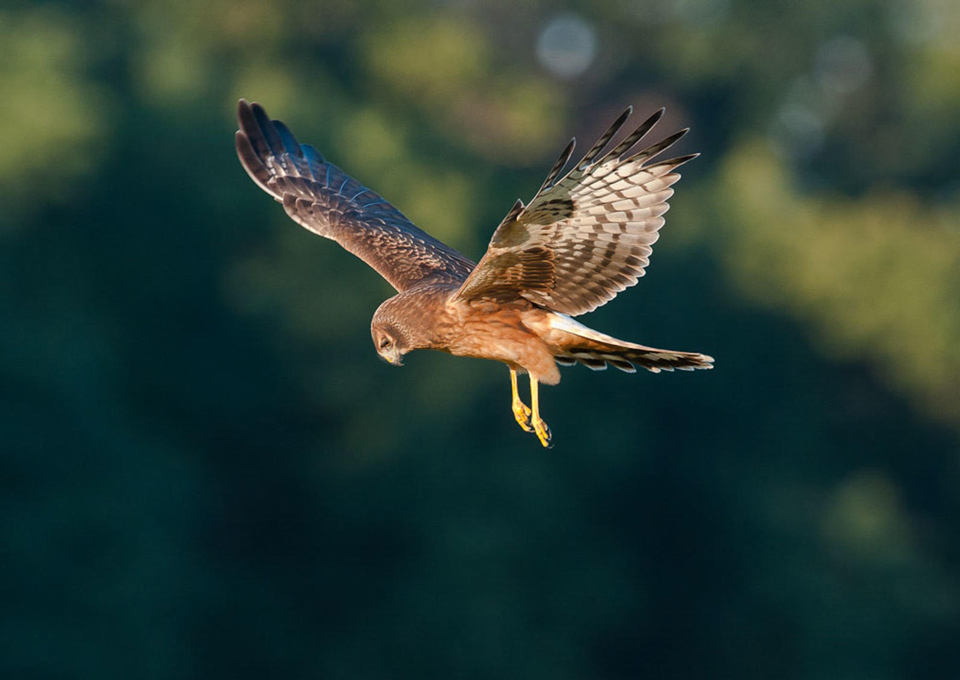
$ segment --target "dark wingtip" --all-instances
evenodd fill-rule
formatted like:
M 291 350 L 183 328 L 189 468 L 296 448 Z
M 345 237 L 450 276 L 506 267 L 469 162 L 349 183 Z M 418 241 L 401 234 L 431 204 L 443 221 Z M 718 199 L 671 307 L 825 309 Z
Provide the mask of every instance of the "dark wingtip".
M 648 132 L 662 119 L 666 111 L 666 107 L 662 107 L 649 116 L 637 127 L 637 132 L 641 138 L 643 136 Z
M 665 107 L 661 107 L 660 109 L 649 116 L 630 134 L 625 137 L 620 143 L 605 156 L 605 160 L 620 156 L 625 153 L 631 148 L 651 130 L 656 125 L 663 115 L 665 111 Z
M 238 125 L 240 130 L 249 131 L 258 125 L 255 111 L 259 105 L 255 103 L 251 103 L 244 99 L 240 99 L 238 103 L 237 115 Z
M 243 121 L 246 119 L 252 119 L 253 117 L 252 111 L 254 106 L 259 106 L 255 103 L 252 103 L 244 98 L 239 98 L 237 106 L 237 118 L 241 128 L 243 127 Z
M 691 128 L 684 128 L 670 135 L 659 142 L 647 148 L 640 151 L 627 160 L 634 160 L 645 161 L 655 157 L 674 144 L 688 133 Z
M 599 156 L 610 141 L 619 131 L 623 126 L 632 113 L 634 107 L 628 106 L 600 137 L 594 145 L 576 165 L 575 168 L 580 169 L 586 168 L 590 164 Z
M 250 109 L 258 121 L 263 125 L 270 125 L 270 119 L 263 106 L 256 102 L 250 103 Z
M 672 162 L 676 168 L 695 159 L 702 155 L 698 152 L 682 156 L 675 158 Z
M 687 127 L 681 129 L 665 138 L 657 145 L 665 143 L 671 145 L 682 138 L 689 133 L 691 128 Z
M 619 130 L 627 120 L 631 116 L 633 112 L 633 106 L 629 104 L 616 120 L 610 127 L 612 129 Z
M 562 152 L 545 179 L 537 193 L 538 194 L 555 183 L 555 181 L 569 161 L 576 146 L 576 138 L 572 138 Z

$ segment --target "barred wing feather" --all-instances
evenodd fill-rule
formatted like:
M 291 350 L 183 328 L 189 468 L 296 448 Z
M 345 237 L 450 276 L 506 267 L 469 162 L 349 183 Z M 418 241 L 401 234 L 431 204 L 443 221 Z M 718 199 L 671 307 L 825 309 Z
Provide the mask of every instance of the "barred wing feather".
M 566 175 L 560 176 L 573 151 L 573 142 L 566 147 L 534 199 L 526 206 L 519 200 L 494 233 L 485 254 L 457 294 L 462 299 L 478 298 L 513 299 L 521 297 L 545 308 L 573 316 L 589 312 L 612 299 L 643 276 L 673 193 L 672 185 L 681 177 L 676 169 L 697 154 L 650 163 L 658 155 L 687 133 L 686 128 L 630 156 L 628 152 L 661 119 L 663 108 L 651 116 L 607 153 L 603 150 L 628 120 L 633 109 L 627 109 L 577 164 Z

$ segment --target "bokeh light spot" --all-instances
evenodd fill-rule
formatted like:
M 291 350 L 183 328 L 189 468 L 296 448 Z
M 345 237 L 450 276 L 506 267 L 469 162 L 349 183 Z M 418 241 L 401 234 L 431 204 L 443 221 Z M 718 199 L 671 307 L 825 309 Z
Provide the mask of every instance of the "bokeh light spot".
M 540 62 L 551 74 L 562 78 L 572 78 L 583 74 L 593 64 L 596 54 L 596 36 L 593 27 L 581 17 L 575 14 L 568 13 L 559 15 L 548 22 L 540 33 L 537 45 L 537 55 Z

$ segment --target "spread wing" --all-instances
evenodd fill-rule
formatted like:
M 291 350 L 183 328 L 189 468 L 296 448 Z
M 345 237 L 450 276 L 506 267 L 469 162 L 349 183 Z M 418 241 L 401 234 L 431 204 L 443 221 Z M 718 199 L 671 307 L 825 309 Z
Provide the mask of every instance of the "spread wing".
M 671 187 L 680 177 L 675 170 L 698 154 L 649 163 L 684 135 L 685 129 L 632 155 L 627 153 L 662 117 L 663 108 L 649 118 L 605 155 L 604 148 L 623 126 L 633 110 L 628 108 L 575 166 L 565 175 L 560 175 L 573 153 L 575 139 L 566 147 L 533 200 L 526 206 L 518 200 L 495 232 L 482 259 L 458 292 L 458 298 L 526 299 L 545 308 L 570 315 L 579 315 L 603 305 L 643 276 L 673 191 Z
M 473 263 L 453 249 L 416 227 L 398 210 L 376 193 L 362 185 L 325 160 L 311 145 L 301 145 L 282 121 L 271 121 L 261 106 L 241 99 L 238 108 L 239 130 L 236 134 L 236 147 L 242 165 L 257 184 L 281 203 L 289 216 L 308 230 L 336 241 L 348 251 L 361 258 L 400 292 L 424 283 L 462 283 L 474 267 Z

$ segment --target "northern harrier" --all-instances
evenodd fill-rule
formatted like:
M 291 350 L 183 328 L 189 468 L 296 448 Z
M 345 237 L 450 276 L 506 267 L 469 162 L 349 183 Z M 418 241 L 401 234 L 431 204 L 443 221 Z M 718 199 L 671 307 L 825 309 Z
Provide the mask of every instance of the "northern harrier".
M 679 175 L 675 170 L 697 154 L 651 162 L 687 132 L 682 130 L 631 155 L 630 150 L 661 119 L 661 108 L 608 152 L 603 151 L 632 114 L 629 107 L 577 164 L 564 174 L 576 141 L 571 139 L 529 205 L 518 200 L 498 227 L 478 265 L 418 228 L 392 205 L 324 159 L 312 146 L 300 144 L 282 121 L 271 121 L 261 106 L 240 99 L 236 143 L 239 159 L 252 179 L 279 202 L 292 219 L 313 232 L 333 240 L 371 266 L 399 292 L 381 304 L 373 316 L 371 331 L 377 353 L 389 363 L 400 366 L 404 355 L 415 349 L 437 349 L 454 355 L 493 359 L 505 363 L 510 370 L 513 414 L 524 431 L 535 432 L 544 447 L 550 446 L 551 432 L 539 414 L 538 384 L 556 385 L 561 378 L 557 365 L 583 364 L 597 371 L 609 365 L 633 374 L 638 366 L 655 373 L 661 370 L 711 368 L 713 359 L 703 354 L 663 350 L 622 341 L 588 328 L 572 318 L 601 306 L 642 277 Z M 517 390 L 517 373 L 529 373 L 531 406 L 523 404 Z

